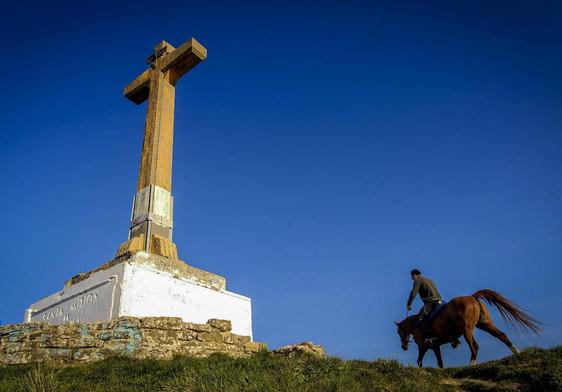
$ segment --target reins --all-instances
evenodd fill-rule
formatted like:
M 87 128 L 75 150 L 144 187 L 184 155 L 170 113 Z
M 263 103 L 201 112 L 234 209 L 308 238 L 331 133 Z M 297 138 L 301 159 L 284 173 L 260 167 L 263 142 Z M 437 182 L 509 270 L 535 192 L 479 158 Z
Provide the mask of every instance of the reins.
M 413 340 L 413 333 L 411 334 L 410 335 L 408 339 L 408 344 L 412 342 Z M 409 310 L 407 310 L 406 313 L 406 319 L 410 318 L 409 317 Z

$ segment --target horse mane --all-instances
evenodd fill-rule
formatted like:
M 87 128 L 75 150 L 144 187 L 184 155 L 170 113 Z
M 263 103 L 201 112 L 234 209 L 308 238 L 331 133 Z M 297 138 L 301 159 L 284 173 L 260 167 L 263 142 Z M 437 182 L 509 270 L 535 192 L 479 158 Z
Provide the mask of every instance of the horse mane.
M 409 333 L 413 333 L 415 327 L 417 322 L 418 318 L 416 315 L 412 315 L 407 317 L 398 324 L 405 330 L 405 331 Z

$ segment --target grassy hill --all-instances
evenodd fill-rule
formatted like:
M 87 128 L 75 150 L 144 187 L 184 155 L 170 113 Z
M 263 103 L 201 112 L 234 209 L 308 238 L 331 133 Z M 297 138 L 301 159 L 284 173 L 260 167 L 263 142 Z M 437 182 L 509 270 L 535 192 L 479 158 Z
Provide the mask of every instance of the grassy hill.
M 73 366 L 64 366 L 48 364 L 0 366 L 0 391 L 18 392 L 85 391 L 135 392 L 148 391 L 176 392 L 245 391 L 432 391 L 562 391 L 562 345 L 548 349 L 529 348 L 519 355 L 485 363 L 474 367 L 453 368 L 444 370 L 434 369 L 420 369 L 404 366 L 393 360 L 357 361 L 346 361 L 336 358 L 319 359 L 306 356 L 292 357 L 277 357 L 267 352 L 260 353 L 250 358 L 236 359 L 218 355 L 203 359 L 180 357 L 170 361 L 144 360 L 133 360 L 125 358 L 114 358 L 95 363 Z

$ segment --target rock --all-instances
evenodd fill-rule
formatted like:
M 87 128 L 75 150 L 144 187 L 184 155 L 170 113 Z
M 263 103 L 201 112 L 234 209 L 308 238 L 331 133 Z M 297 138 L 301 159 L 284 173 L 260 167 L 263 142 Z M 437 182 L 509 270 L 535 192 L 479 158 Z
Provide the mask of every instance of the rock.
M 207 324 L 214 328 L 215 328 L 222 332 L 230 332 L 232 329 L 231 321 L 230 320 L 210 319 L 207 322 Z
M 316 345 L 311 342 L 302 342 L 302 343 L 290 345 L 287 345 L 272 351 L 273 355 L 287 356 L 291 356 L 303 354 L 310 355 L 322 358 L 326 357 L 326 353 L 324 349 L 321 345 Z
M 209 342 L 222 343 L 224 340 L 223 336 L 218 333 L 212 333 L 202 332 L 197 335 L 197 340 L 204 342 Z
M 154 329 L 162 329 L 181 330 L 183 322 L 181 318 L 177 317 L 146 317 L 141 319 L 142 325 L 143 328 Z
M 247 352 L 254 353 L 256 353 L 260 351 L 266 351 L 268 346 L 264 343 L 258 342 L 247 342 L 243 344 Z
M 212 332 L 213 328 L 210 325 L 206 324 L 197 324 L 189 322 L 184 322 L 182 328 L 185 330 L 189 330 L 197 332 Z

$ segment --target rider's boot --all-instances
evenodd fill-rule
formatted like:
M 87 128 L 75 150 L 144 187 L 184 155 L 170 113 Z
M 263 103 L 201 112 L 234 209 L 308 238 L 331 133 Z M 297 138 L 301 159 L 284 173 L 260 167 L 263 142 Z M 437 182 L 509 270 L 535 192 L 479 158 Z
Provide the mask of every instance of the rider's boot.
M 456 339 L 451 342 L 451 347 L 454 349 L 458 348 L 461 345 L 461 341 L 458 339 Z
M 431 347 L 432 346 L 436 343 L 437 339 L 437 338 L 433 336 L 433 332 L 431 326 L 426 322 L 421 320 L 420 325 L 421 329 L 425 338 L 424 341 L 425 344 Z

